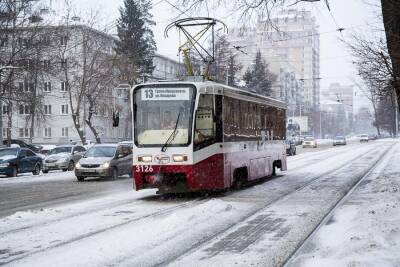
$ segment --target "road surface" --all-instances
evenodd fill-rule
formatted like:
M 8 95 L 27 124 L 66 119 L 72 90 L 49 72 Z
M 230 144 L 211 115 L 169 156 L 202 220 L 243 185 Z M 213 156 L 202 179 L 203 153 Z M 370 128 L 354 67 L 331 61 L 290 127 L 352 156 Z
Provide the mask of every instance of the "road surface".
M 114 181 L 95 179 L 79 183 L 75 179 L 72 172 L 55 172 L 39 176 L 20 176 L 16 178 L 0 178 L 0 264 L 15 266 L 165 266 L 186 266 L 193 263 L 197 266 L 277 266 L 296 264 L 300 251 L 326 219 L 370 171 L 380 164 L 387 154 L 399 146 L 394 141 L 362 143 L 354 142 L 342 147 L 322 146 L 318 149 L 298 149 L 299 154 L 288 159 L 288 171 L 241 190 L 217 195 L 169 198 L 156 195 L 154 190 L 132 191 L 132 179 L 124 178 Z

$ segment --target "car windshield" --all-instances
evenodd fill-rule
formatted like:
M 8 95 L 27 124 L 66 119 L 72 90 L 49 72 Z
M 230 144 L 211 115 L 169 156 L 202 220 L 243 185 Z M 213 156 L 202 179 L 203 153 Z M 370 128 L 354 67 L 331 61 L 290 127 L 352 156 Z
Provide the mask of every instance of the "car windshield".
M 309 141 L 313 141 L 314 139 L 314 137 L 305 137 L 305 140 Z
M 71 153 L 72 147 L 55 147 L 57 148 L 52 149 L 49 154 L 53 155 L 51 154 L 67 153 Z
M 117 147 L 109 146 L 96 146 L 91 148 L 86 152 L 86 153 L 84 157 L 114 157 Z
M 16 158 L 18 151 L 18 149 L 14 149 L 10 148 L 11 149 L 1 149 L 0 152 L 0 157 L 11 156 L 15 156 Z
M 335 139 L 344 139 L 344 136 L 336 136 Z
M 161 87 L 147 86 L 135 90 L 134 101 L 135 143 L 139 146 L 163 146 L 168 140 L 170 145 L 187 145 L 189 142 L 189 138 L 191 131 L 191 122 L 194 99 L 193 88 L 188 85 L 179 85 L 170 86 L 170 85 Z M 174 133 L 173 139 L 170 137 Z

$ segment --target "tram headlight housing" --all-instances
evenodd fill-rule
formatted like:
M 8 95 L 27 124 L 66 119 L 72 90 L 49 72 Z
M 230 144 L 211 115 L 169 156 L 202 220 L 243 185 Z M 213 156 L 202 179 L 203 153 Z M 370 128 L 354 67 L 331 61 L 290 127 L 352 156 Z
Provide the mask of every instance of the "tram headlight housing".
M 152 162 L 152 156 L 150 155 L 141 155 L 143 156 L 138 156 L 138 162 Z
M 172 157 L 174 162 L 183 162 L 187 161 L 188 158 L 187 155 L 183 155 L 179 154 L 177 155 L 173 155 Z

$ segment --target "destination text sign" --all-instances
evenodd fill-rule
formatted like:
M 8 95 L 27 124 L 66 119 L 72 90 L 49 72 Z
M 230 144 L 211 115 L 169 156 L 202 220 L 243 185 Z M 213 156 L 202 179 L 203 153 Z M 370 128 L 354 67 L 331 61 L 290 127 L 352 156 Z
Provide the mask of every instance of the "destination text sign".
M 189 88 L 143 88 L 141 94 L 142 100 L 148 100 L 146 101 L 155 100 L 157 101 L 162 100 L 189 100 Z

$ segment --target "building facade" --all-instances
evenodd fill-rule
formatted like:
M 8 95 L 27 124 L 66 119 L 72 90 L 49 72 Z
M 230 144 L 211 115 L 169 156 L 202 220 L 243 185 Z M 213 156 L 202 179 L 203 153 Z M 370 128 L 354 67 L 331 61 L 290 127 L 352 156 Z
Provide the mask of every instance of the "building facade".
M 10 135 L 12 139 L 23 139 L 29 142 L 40 144 L 61 144 L 81 141 L 80 135 L 84 136 L 86 140 L 94 142 L 99 139 L 103 142 L 116 142 L 132 139 L 132 118 L 130 104 L 130 86 L 121 81 L 115 71 L 106 64 L 108 58 L 112 58 L 114 51 L 115 38 L 109 35 L 83 25 L 71 25 L 67 26 L 48 26 L 40 28 L 40 34 L 28 41 L 21 40 L 21 45 L 31 42 L 35 43 L 40 41 L 47 40 L 41 46 L 41 53 L 34 57 L 28 56 L 21 64 L 22 69 L 18 75 L 14 77 L 12 90 L 20 90 L 21 99 L 10 100 L 2 99 L 2 135 L 4 140 Z M 181 74 L 182 65 L 175 61 L 157 54 L 154 59 L 155 68 L 151 80 L 177 79 Z M 6 42 L 0 48 L 0 55 L 6 55 L 9 50 Z M 113 127 L 113 116 L 119 114 L 119 127 Z M 34 68 L 27 67 L 27 60 Z M 107 59 L 97 62 L 97 58 Z M 91 124 L 86 123 L 90 117 Z M 91 71 L 91 75 L 83 75 Z
M 318 114 L 320 102 L 320 52 L 319 29 L 315 19 L 310 11 L 299 10 L 293 9 L 280 11 L 272 20 L 273 28 L 265 22 L 261 20 L 255 28 L 237 28 L 230 31 L 228 39 L 233 46 L 241 47 L 247 53 L 237 53 L 238 60 L 243 64 L 242 73 L 251 65 L 255 57 L 256 52 L 260 51 L 265 61 L 269 64 L 270 68 L 274 74 L 278 75 L 278 82 L 282 81 L 280 75 L 287 75 L 285 71 L 281 72 L 281 68 L 288 69 L 295 74 L 295 78 L 300 85 L 302 91 L 295 93 L 302 96 L 298 99 L 303 102 L 297 105 L 299 110 L 301 108 L 302 114 L 308 116 L 311 128 L 316 128 L 313 124 L 318 125 Z M 280 87 L 275 87 L 273 95 L 281 95 Z

